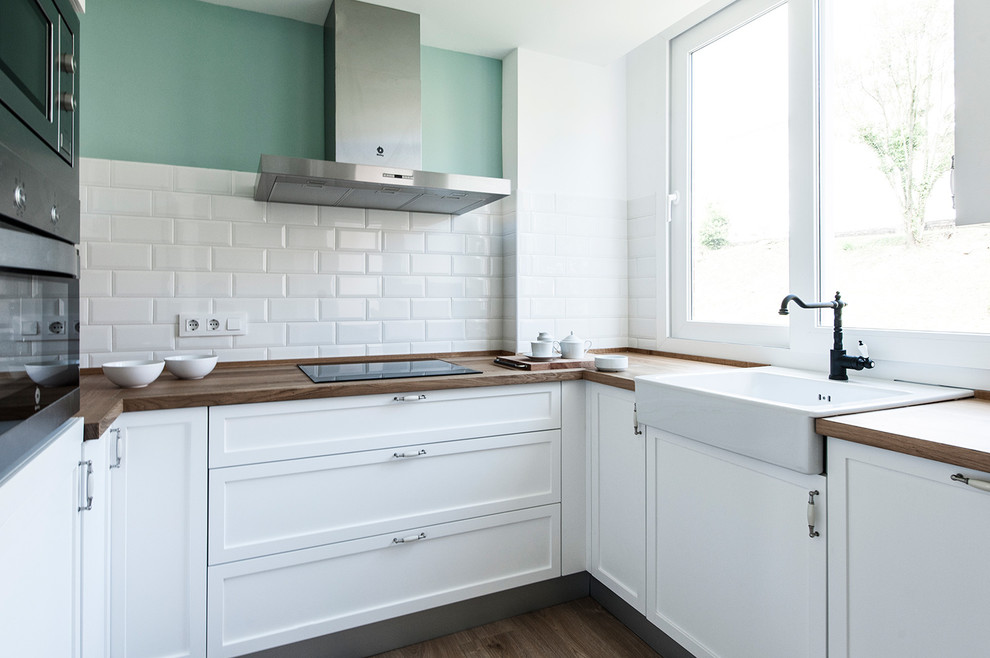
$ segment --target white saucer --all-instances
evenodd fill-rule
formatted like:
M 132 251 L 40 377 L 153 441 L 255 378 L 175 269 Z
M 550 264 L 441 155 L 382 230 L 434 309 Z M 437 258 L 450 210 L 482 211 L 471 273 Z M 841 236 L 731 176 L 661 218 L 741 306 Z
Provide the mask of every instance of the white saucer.
M 530 353 L 522 353 L 522 357 L 523 356 L 530 360 L 537 362 L 547 362 L 559 359 L 561 357 L 557 356 L 540 357 L 534 356 Z

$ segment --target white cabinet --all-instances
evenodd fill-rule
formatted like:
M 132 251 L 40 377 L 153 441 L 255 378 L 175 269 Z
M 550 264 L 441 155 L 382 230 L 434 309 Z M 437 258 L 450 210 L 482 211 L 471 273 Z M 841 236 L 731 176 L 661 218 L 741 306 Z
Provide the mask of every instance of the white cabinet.
M 820 658 L 826 655 L 826 604 L 825 477 L 803 474 L 650 428 L 647 437 L 648 483 L 648 619 L 696 656 L 734 658 Z M 809 521 L 820 535 L 809 536 Z
M 82 658 L 99 658 L 109 656 L 109 575 L 110 571 L 109 532 L 109 470 L 108 441 L 105 435 L 99 439 L 83 441 L 80 469 L 81 487 L 81 532 L 82 536 L 81 579 L 82 592 L 81 605 Z
M 206 408 L 124 413 L 108 432 L 111 462 L 110 571 L 110 624 L 111 656 L 188 656 L 206 655 L 207 461 L 207 412 Z
M 208 652 L 211 657 L 241 655 L 555 577 L 561 576 L 561 383 L 538 384 L 216 407 L 210 408 L 210 538 Z
M 5 656 L 56 656 L 75 657 L 80 655 L 80 622 L 81 496 L 80 459 L 82 451 L 82 419 L 72 419 L 58 431 L 58 435 L 37 455 L 0 486 L 0 652 Z
M 598 384 L 589 384 L 587 390 L 588 429 L 591 449 L 590 470 L 590 556 L 589 573 L 642 614 L 646 614 L 646 445 L 644 433 L 638 433 L 634 423 L 634 392 Z
M 828 471 L 830 483 L 829 556 L 829 658 L 890 656 L 909 657 L 986 655 L 990 645 L 990 587 L 990 558 L 990 494 L 952 479 L 953 474 L 990 482 L 990 474 L 840 440 L 828 438 Z

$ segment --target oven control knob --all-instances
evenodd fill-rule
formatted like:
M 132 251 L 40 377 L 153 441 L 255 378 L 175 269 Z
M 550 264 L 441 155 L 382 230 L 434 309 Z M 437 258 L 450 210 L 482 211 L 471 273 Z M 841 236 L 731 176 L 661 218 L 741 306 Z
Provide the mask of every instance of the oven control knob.
M 27 204 L 27 194 L 22 184 L 18 184 L 14 191 L 14 203 L 17 208 L 21 210 L 24 210 Z
M 59 212 L 57 206 L 53 205 L 51 209 L 50 215 L 51 221 L 53 225 L 57 225 L 60 219 Z
M 76 70 L 76 62 L 72 53 L 61 53 L 59 61 L 62 71 L 68 73 L 74 73 Z
M 61 98 L 60 103 L 61 107 L 64 111 L 71 112 L 75 111 L 77 105 L 73 94 L 69 92 L 61 93 Z

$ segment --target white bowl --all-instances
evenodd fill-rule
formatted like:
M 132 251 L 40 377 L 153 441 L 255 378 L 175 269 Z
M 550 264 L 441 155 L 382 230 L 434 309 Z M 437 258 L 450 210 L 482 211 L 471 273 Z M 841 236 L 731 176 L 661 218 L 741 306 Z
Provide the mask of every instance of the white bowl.
M 161 373 L 165 365 L 164 361 L 142 360 L 135 360 L 131 361 L 121 361 L 105 363 L 102 367 L 104 375 L 114 383 L 123 388 L 137 388 L 144 387 L 155 380 Z
M 181 379 L 201 379 L 213 370 L 218 360 L 218 356 L 202 355 L 178 355 L 165 357 L 165 365 L 169 372 Z
M 25 364 L 25 372 L 32 381 L 42 386 L 49 387 L 65 386 L 78 381 L 78 361 L 73 361 L 63 360 L 59 361 L 47 361 Z
M 595 365 L 598 370 L 609 372 L 617 372 L 622 371 L 628 368 L 628 357 L 623 355 L 604 354 L 595 356 Z

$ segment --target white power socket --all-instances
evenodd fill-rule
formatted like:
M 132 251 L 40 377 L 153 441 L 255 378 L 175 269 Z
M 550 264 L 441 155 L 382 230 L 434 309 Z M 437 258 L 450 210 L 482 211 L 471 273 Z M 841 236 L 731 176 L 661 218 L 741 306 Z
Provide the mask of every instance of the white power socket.
M 247 335 L 247 318 L 245 313 L 228 313 L 224 314 L 179 314 L 178 319 L 178 333 L 179 337 L 222 336 Z

